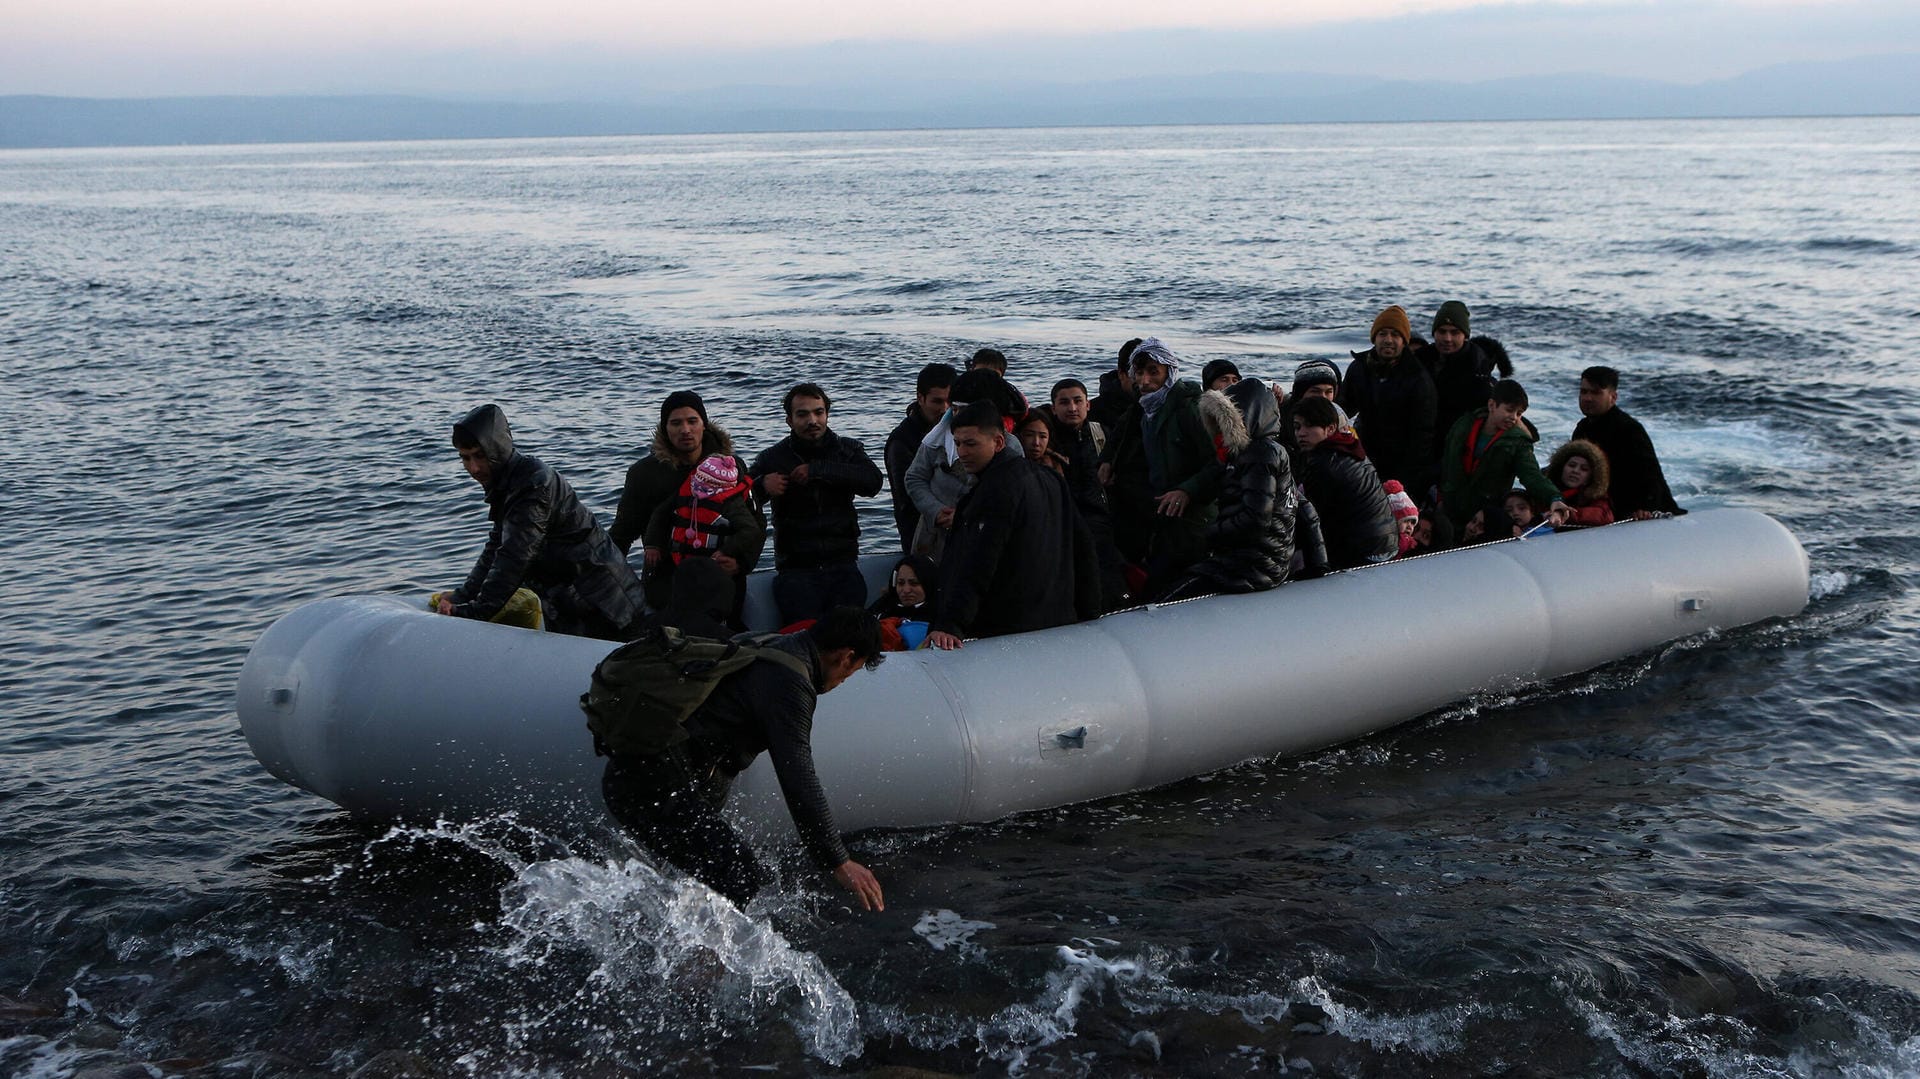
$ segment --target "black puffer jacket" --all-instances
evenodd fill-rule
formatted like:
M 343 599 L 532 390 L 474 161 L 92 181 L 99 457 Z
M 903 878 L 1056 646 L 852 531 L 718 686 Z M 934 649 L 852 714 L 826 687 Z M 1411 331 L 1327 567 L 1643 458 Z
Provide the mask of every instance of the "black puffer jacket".
M 1307 495 L 1318 511 L 1330 569 L 1338 570 L 1389 559 L 1398 552 L 1398 532 L 1382 483 L 1363 450 L 1351 435 L 1336 434 L 1303 455 L 1302 482 Z
M 1204 424 L 1219 438 L 1228 456 L 1215 520 L 1207 532 L 1209 555 L 1191 571 L 1229 594 L 1272 589 L 1286 580 L 1294 549 L 1296 496 L 1287 451 L 1278 443 L 1279 407 L 1268 387 L 1258 379 L 1244 379 L 1224 392 L 1206 392 L 1199 403 Z
M 808 483 L 788 485 L 783 495 L 771 499 L 776 569 L 784 571 L 809 570 L 856 560 L 859 546 L 859 525 L 854 500 L 857 496 L 873 497 L 881 490 L 883 475 L 858 441 L 828 432 L 811 445 L 790 435 L 760 454 L 751 466 L 756 500 L 769 501 L 763 478 L 772 473 L 786 474 L 803 464 L 808 465 Z
M 1435 384 L 1436 406 L 1434 429 L 1434 460 L 1438 460 L 1445 447 L 1446 436 L 1458 418 L 1486 405 L 1496 380 L 1512 376 L 1513 363 L 1500 341 L 1484 336 L 1477 336 L 1468 340 L 1460 350 L 1450 355 L 1442 355 L 1435 345 L 1427 344 L 1418 350 L 1417 357 Z
M 1410 352 L 1382 371 L 1373 368 L 1374 350 L 1354 354 L 1335 400 L 1353 419 L 1355 430 L 1379 478 L 1400 480 L 1409 492 L 1425 492 L 1437 478 L 1435 442 L 1436 391 L 1432 378 Z
M 556 631 L 571 632 L 587 612 L 594 612 L 618 631 L 633 624 L 641 612 L 641 584 L 612 542 L 563 477 L 534 457 L 516 452 L 505 415 L 495 404 L 478 407 L 455 425 L 456 431 L 482 448 L 492 469 L 486 492 L 492 526 L 487 543 L 463 585 L 453 595 L 455 615 L 484 620 L 499 612 L 519 586 L 534 590 L 553 611 Z
M 687 724 L 692 757 L 697 761 L 714 761 L 728 777 L 745 770 L 761 752 L 768 752 L 789 812 L 808 852 L 820 867 L 831 870 L 849 859 L 815 768 L 810 741 L 813 716 L 823 676 L 819 651 L 808 633 L 801 632 L 772 639 L 765 647 L 778 648 L 800 658 L 813 673 L 810 679 L 773 660 L 760 660 L 724 678 Z

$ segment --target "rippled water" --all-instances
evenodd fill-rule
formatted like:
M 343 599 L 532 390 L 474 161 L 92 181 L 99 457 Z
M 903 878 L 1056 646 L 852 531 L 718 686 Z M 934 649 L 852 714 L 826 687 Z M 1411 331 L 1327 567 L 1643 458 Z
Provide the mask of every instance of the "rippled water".
M 146 1063 L 168 1075 L 853 1072 L 893 1065 L 962 1073 L 1891 1075 L 1920 1071 L 1920 765 L 1915 765 L 1916 471 L 1920 120 L 1828 120 L 954 132 L 0 153 L 0 352 L 7 643 L 0 679 L 0 1073 L 45 1076 Z M 1118 341 L 1151 330 L 1196 361 L 1227 354 L 1258 375 L 1357 345 L 1384 301 L 1425 313 L 1456 295 L 1513 351 L 1549 440 L 1571 430 L 1577 370 L 1604 361 L 1627 372 L 1623 403 L 1652 428 L 1682 502 L 1757 507 L 1789 523 L 1811 552 L 1815 597 L 1801 618 L 1670 647 L 1510 699 L 1485 699 L 1310 758 L 1258 762 L 1170 787 L 986 825 L 863 836 L 854 848 L 888 886 L 889 912 L 857 916 L 779 844 L 789 885 L 743 917 L 637 857 L 499 821 L 427 830 L 364 825 L 264 774 L 240 739 L 229 698 L 245 648 L 277 615 L 316 596 L 441 586 L 463 573 L 484 534 L 479 498 L 443 443 L 449 420 L 478 401 L 500 400 L 528 449 L 558 466 L 604 516 L 667 391 L 697 385 L 749 454 L 777 437 L 779 390 L 806 374 L 836 394 L 835 427 L 877 444 L 905 404 L 918 365 L 997 344 L 1027 389 L 1102 370 Z M 1335 627 L 1387 677 L 1400 661 L 1359 627 Z M 890 534 L 884 497 L 865 511 L 870 544 Z

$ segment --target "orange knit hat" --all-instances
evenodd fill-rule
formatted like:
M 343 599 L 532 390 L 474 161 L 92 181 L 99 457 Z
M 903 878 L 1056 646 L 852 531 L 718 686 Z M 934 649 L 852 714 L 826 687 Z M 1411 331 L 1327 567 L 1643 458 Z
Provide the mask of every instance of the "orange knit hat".
M 1405 340 L 1411 341 L 1411 324 L 1407 312 L 1398 304 L 1386 308 L 1373 321 L 1369 336 L 1370 341 L 1377 337 L 1383 329 L 1393 329 Z

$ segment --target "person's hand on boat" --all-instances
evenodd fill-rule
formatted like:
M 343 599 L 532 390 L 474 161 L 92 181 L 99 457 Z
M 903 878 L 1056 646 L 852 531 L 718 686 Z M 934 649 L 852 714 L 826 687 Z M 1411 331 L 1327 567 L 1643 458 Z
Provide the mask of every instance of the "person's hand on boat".
M 961 639 L 955 635 L 941 631 L 934 631 L 928 634 L 928 640 L 932 647 L 943 650 L 954 650 L 962 647 Z
M 435 609 L 437 614 L 444 615 L 454 615 L 454 605 L 450 598 L 443 594 L 438 599 Z
M 776 473 L 769 473 L 762 477 L 760 482 L 768 497 L 779 497 L 784 495 L 789 481 L 786 474 Z
M 1157 513 L 1172 517 L 1183 516 L 1189 504 L 1189 497 L 1185 491 L 1174 490 L 1161 495 L 1157 501 Z
M 1563 501 L 1556 500 L 1549 508 L 1547 515 L 1552 525 L 1557 528 L 1562 526 L 1573 517 L 1573 509 Z
M 786 476 L 787 483 L 802 485 L 808 484 L 810 477 L 809 465 L 804 463 L 791 470 Z
M 833 870 L 833 877 L 840 885 L 856 897 L 865 911 L 885 911 L 882 888 L 872 873 L 862 865 L 852 860 L 847 860 Z
M 956 512 L 956 507 L 942 507 L 936 517 L 936 525 L 941 528 L 951 529 Z
M 643 562 L 646 569 L 651 570 L 657 566 L 661 556 L 661 548 L 645 547 L 643 550 Z

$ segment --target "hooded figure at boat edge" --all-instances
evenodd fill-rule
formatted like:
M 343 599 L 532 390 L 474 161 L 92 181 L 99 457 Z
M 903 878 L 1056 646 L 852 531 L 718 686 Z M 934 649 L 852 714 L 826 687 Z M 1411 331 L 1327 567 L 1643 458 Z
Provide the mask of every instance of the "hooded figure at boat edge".
M 624 639 L 642 610 L 641 584 L 611 540 L 563 477 L 536 458 L 516 451 L 505 413 L 495 404 L 477 407 L 452 426 L 452 440 L 468 472 L 485 490 L 491 529 L 485 545 L 464 583 L 438 605 L 440 613 L 482 620 L 491 619 L 521 586 L 540 596 L 548 627 L 556 632 L 613 640 Z

